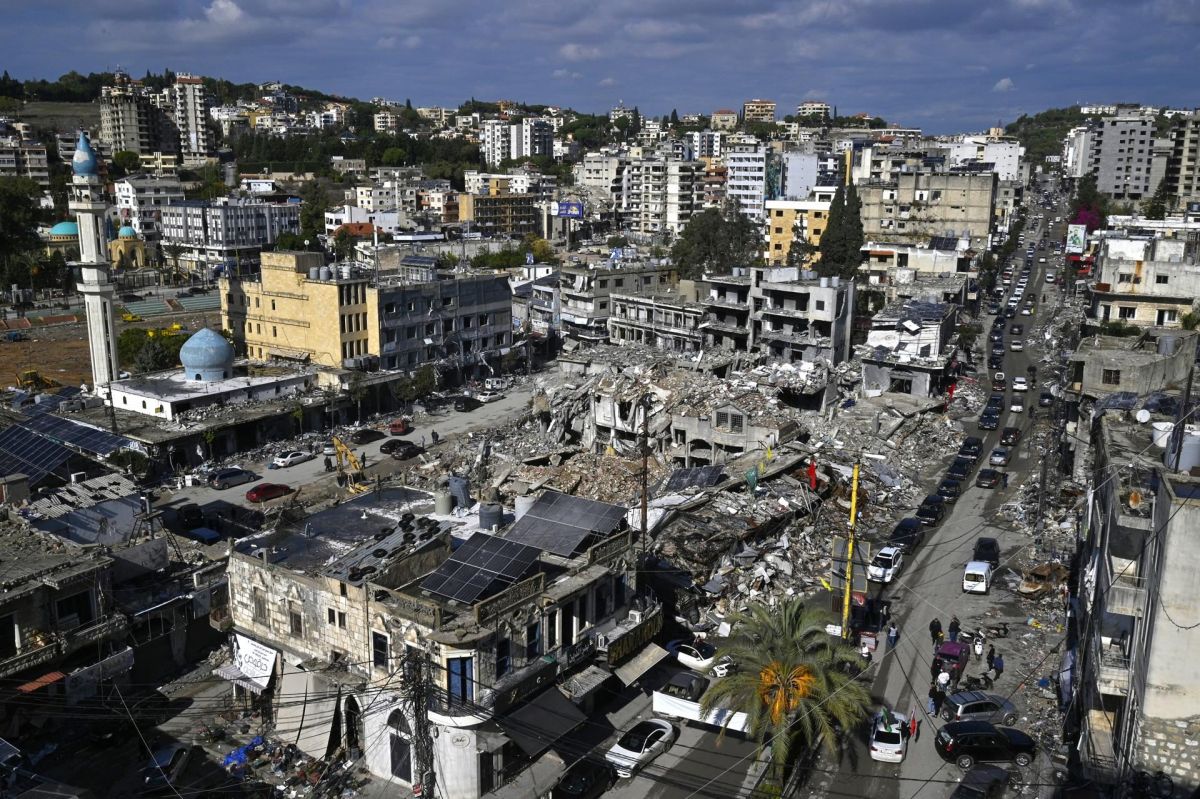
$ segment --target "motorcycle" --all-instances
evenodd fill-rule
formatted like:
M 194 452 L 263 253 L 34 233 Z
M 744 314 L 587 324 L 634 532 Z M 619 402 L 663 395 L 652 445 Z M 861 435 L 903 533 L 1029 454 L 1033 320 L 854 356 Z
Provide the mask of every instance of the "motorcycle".
M 978 676 L 970 675 L 964 675 L 961 684 L 963 689 L 970 691 L 988 690 L 992 688 L 994 680 L 988 675 L 984 673 Z

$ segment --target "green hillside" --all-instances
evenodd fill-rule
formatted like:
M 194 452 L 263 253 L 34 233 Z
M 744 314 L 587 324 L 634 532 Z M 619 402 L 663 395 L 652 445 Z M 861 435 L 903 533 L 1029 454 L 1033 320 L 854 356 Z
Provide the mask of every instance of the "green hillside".
M 1023 115 L 1005 128 L 1006 134 L 1016 136 L 1025 148 L 1027 157 L 1032 164 L 1040 163 L 1048 155 L 1055 155 L 1061 152 L 1063 139 L 1071 128 L 1081 125 L 1089 118 L 1081 113 L 1078 105 L 1066 108 L 1050 109 L 1031 115 Z

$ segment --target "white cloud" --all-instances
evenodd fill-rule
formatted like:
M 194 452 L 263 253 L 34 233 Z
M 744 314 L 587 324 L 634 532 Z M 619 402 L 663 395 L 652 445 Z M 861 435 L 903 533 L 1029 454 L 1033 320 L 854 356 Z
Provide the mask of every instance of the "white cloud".
M 992 88 L 992 92 L 1007 92 L 1015 89 L 1015 84 L 1010 78 L 1004 77 L 997 81 Z
M 598 47 L 583 45 L 576 43 L 568 43 L 561 46 L 558 51 L 560 56 L 569 61 L 578 61 L 591 60 L 599 58 L 601 53 Z
M 826 89 L 810 89 L 804 93 L 802 99 L 807 100 L 823 100 L 830 95 Z
M 241 8 L 232 0 L 214 0 L 205 10 L 205 16 L 211 23 L 222 25 L 234 24 L 243 19 L 245 15 Z
M 617 85 L 617 80 L 611 77 L 606 77 L 599 81 L 597 85 L 604 87 L 609 87 Z
M 578 72 L 572 71 L 564 68 L 554 69 L 551 76 L 557 79 L 562 79 L 577 80 L 582 78 L 582 74 Z
M 377 39 L 375 45 L 378 49 L 390 49 L 395 47 L 397 40 L 395 36 L 385 36 Z
M 414 49 L 418 47 L 422 44 L 422 40 L 420 36 L 413 34 L 415 35 L 410 35 L 404 38 L 403 42 L 403 46 L 408 49 Z

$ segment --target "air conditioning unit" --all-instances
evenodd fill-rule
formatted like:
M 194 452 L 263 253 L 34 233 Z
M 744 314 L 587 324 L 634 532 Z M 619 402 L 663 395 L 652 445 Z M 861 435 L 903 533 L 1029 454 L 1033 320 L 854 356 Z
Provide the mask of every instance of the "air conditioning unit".
M 609 642 L 606 633 L 598 633 L 593 636 L 594 643 L 597 650 L 602 652 L 607 650 Z
M 70 483 L 79 483 L 87 479 L 87 472 L 74 472 L 70 474 Z
M 645 611 L 638 609 L 633 609 L 629 611 L 629 617 L 630 621 L 636 624 L 639 624 L 643 622 L 645 618 Z

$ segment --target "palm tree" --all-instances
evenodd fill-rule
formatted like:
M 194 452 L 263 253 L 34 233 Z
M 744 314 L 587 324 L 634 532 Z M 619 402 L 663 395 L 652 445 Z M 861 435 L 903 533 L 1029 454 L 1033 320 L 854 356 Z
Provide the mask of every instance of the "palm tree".
M 776 779 L 782 779 L 789 756 L 799 747 L 808 747 L 820 741 L 829 752 L 837 752 L 839 735 L 869 714 L 872 701 L 866 686 L 852 677 L 860 663 L 858 651 L 827 634 L 827 613 L 804 604 L 802 598 L 794 598 L 773 609 L 759 603 L 733 617 L 734 633 L 717 651 L 717 657 L 730 656 L 738 669 L 732 674 L 716 681 L 701 701 L 704 715 L 721 708 L 747 713 L 750 735 L 757 741 L 760 754 L 769 748 Z

